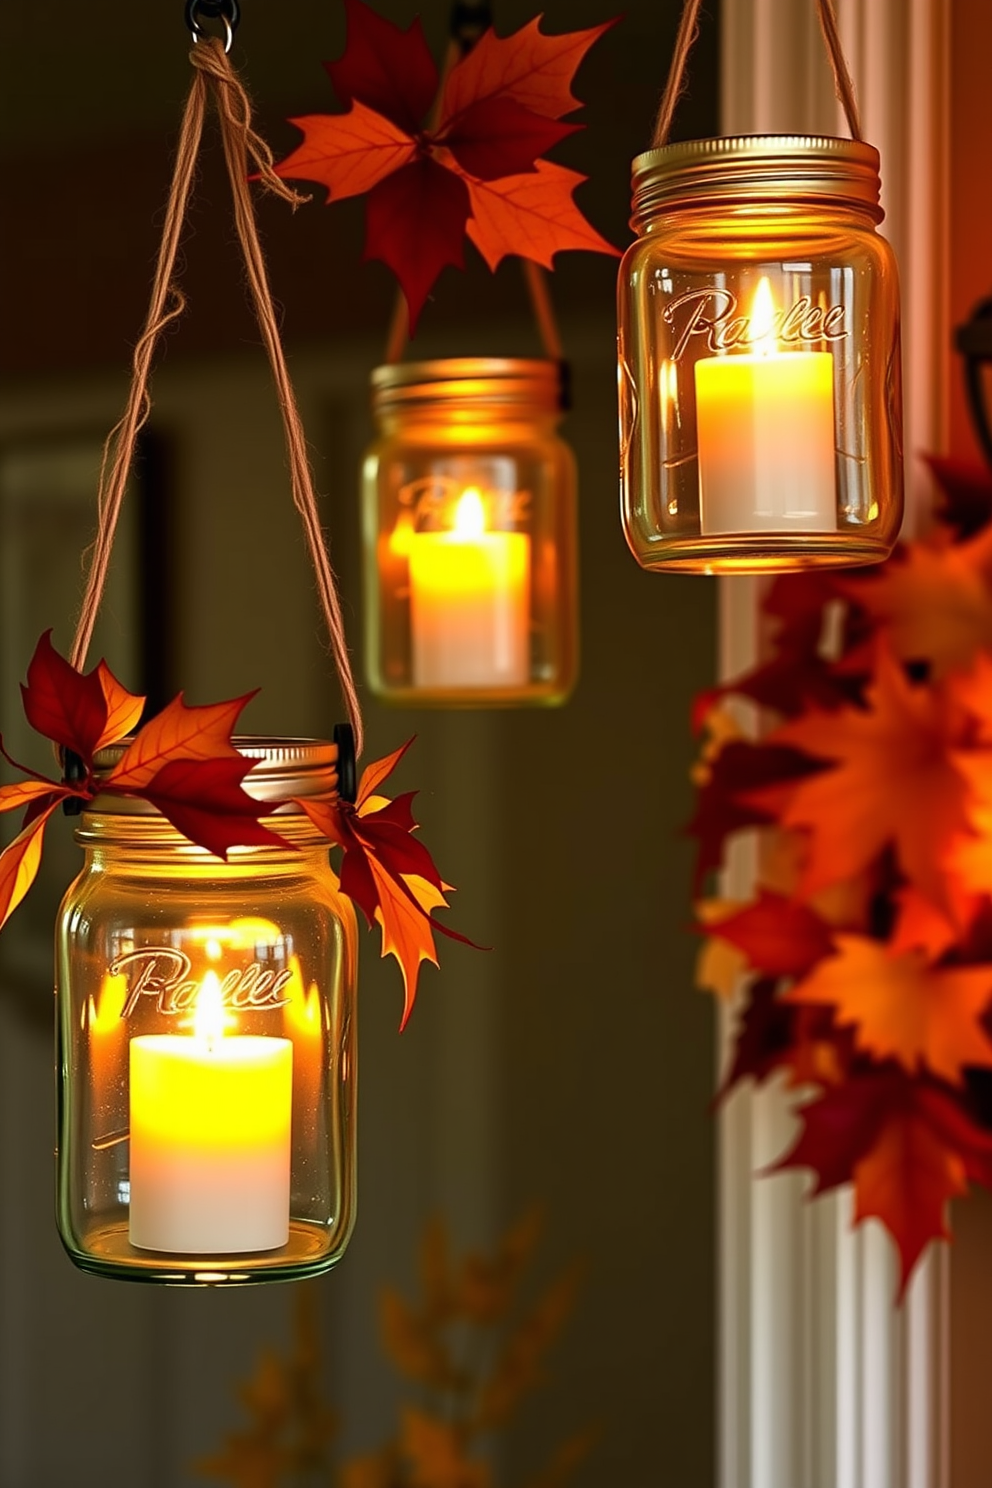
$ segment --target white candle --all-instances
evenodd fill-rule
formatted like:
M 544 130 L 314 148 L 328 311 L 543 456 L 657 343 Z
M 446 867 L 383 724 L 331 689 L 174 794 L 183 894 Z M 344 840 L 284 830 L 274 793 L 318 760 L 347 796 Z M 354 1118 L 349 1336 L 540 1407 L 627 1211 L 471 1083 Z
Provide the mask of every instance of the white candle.
M 740 532 L 837 531 L 833 357 L 831 352 L 783 352 L 778 350 L 772 327 L 774 312 L 767 280 L 762 280 L 755 297 L 751 342 L 759 347 L 755 355 L 731 354 L 700 359 L 694 364 L 700 489 L 700 521 L 702 535 Z M 754 326 L 765 324 L 768 331 L 755 334 Z
M 174 1253 L 224 1254 L 277 1249 L 289 1239 L 291 1147 L 292 1041 L 282 1038 L 224 1035 L 219 981 L 214 973 L 207 973 L 197 1008 L 196 1028 L 192 1035 L 141 1035 L 130 1042 L 130 1241 L 136 1247 Z
M 526 533 L 486 531 L 483 501 L 478 491 L 469 488 L 458 501 L 452 531 L 411 533 L 409 555 L 413 680 L 417 687 L 503 688 L 525 686 L 530 676 L 529 636 L 530 540 Z

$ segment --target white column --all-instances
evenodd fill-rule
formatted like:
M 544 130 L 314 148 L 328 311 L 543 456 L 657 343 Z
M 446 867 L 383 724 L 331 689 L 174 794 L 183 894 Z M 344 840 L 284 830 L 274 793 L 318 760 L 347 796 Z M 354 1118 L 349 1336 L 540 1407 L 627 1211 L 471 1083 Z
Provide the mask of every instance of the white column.
M 740 1093 L 726 1106 L 720 1122 L 720 1488 L 949 1488 L 947 1438 L 947 1256 L 943 1247 L 919 1267 L 902 1309 L 893 1306 L 898 1277 L 892 1246 L 875 1221 L 852 1232 L 850 1191 L 806 1202 L 796 1175 L 754 1176 L 789 1144 L 793 1118 L 778 1088 Z M 860 101 L 865 137 L 882 151 L 884 226 L 900 260 L 903 301 L 907 524 L 913 528 L 930 503 L 929 482 L 918 455 L 943 447 L 948 331 L 944 292 L 948 10 L 942 0 L 837 0 L 838 18 Z M 834 93 L 812 0 L 723 0 L 723 132 L 848 132 Z M 721 673 L 730 677 L 752 663 L 758 654 L 757 583 L 727 579 L 721 589 Z M 747 892 L 754 870 L 746 848 L 730 864 L 727 891 L 733 898 Z M 733 1022 L 729 1016 L 722 1031 L 722 1055 Z

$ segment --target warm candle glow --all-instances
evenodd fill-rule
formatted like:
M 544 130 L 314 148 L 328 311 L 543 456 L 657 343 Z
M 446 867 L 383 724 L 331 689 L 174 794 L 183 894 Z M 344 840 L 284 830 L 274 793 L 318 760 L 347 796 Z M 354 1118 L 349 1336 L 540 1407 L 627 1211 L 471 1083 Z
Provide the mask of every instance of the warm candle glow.
M 741 532 L 832 531 L 837 530 L 834 413 L 834 362 L 832 351 L 782 351 L 776 333 L 778 314 L 768 277 L 762 275 L 753 296 L 747 342 L 750 354 L 731 353 L 697 359 L 694 370 L 695 382 L 700 495 L 700 525 L 703 535 Z
M 530 676 L 530 538 L 526 533 L 488 530 L 485 498 L 477 486 L 466 486 L 455 504 L 451 530 L 413 533 L 410 543 L 410 595 L 414 685 L 419 687 L 494 689 L 525 686 Z
M 275 1249 L 287 1243 L 289 1235 L 293 1047 L 290 1039 L 236 1035 L 226 1031 L 236 1021 L 225 1008 L 220 974 L 208 969 L 200 985 L 187 1034 L 138 1036 L 130 1042 L 130 1241 L 139 1248 L 206 1255 Z M 205 949 L 231 938 L 222 931 L 204 939 Z
M 484 503 L 481 494 L 477 488 L 472 487 L 465 490 L 456 504 L 453 531 L 462 540 L 479 539 L 486 530 L 486 519 Z
M 768 276 L 762 276 L 753 297 L 750 321 L 750 343 L 756 354 L 768 356 L 780 351 L 775 331 L 776 309 Z

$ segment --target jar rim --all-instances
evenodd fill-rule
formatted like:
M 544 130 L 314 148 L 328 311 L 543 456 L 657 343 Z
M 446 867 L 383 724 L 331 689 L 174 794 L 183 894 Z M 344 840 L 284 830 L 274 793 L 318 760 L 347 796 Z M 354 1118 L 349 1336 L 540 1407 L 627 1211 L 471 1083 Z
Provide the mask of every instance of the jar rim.
M 244 790 L 255 800 L 280 803 L 278 814 L 302 814 L 303 809 L 291 797 L 336 798 L 338 791 L 338 744 L 317 738 L 252 735 L 234 735 L 232 744 L 244 758 L 253 761 L 253 766 L 242 782 Z M 122 757 L 130 741 L 126 739 L 98 751 L 94 763 L 100 789 L 86 810 L 105 815 L 161 815 L 157 808 L 143 798 L 120 793 L 104 785 L 104 779 Z
M 824 135 L 773 134 L 725 136 L 680 142 L 643 152 L 632 161 L 633 228 L 637 231 L 659 208 L 733 202 L 783 203 L 787 202 L 851 204 L 867 211 L 877 223 L 884 215 L 880 205 L 879 151 L 867 142 Z
M 492 403 L 517 404 L 531 411 L 557 412 L 562 406 L 563 378 L 562 363 L 551 359 L 480 357 L 463 357 L 385 364 L 374 369 L 371 376 L 373 410 L 378 413 L 416 406 L 422 408 L 447 406 L 453 403 Z

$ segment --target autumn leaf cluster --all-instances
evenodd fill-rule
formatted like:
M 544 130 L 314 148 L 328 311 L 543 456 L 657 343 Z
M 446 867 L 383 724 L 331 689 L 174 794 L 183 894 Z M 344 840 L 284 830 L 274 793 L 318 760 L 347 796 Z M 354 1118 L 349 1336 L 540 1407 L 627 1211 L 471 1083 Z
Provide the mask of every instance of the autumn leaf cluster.
M 215 704 L 189 707 L 181 694 L 139 728 L 146 700 L 123 687 L 103 660 L 85 675 L 56 651 L 48 631 L 37 644 L 21 694 L 29 724 L 56 746 L 64 765 L 62 780 L 48 779 L 12 761 L 0 741 L 0 754 L 26 778 L 0 786 L 0 813 L 23 810 L 23 826 L 0 856 L 0 928 L 18 906 L 38 873 L 46 825 L 63 802 L 81 810 L 102 791 L 147 800 L 185 837 L 214 856 L 225 860 L 233 847 L 272 847 L 295 852 L 294 844 L 262 822 L 286 803 L 256 800 L 243 786 L 256 763 L 239 750 L 232 731 L 253 693 Z M 403 1027 L 412 1011 L 421 963 L 438 964 L 433 931 L 472 944 L 435 918 L 434 910 L 447 906 L 446 886 L 426 846 L 416 835 L 412 791 L 391 799 L 378 792 L 408 749 L 409 743 L 365 768 L 354 804 L 339 797 L 301 797 L 295 802 L 332 847 L 340 849 L 341 888 L 382 933 L 382 956 L 393 955 L 400 966 L 404 987 Z
M 436 1219 L 425 1230 L 420 1253 L 420 1296 L 413 1304 L 392 1286 L 382 1289 L 379 1307 L 381 1339 L 387 1355 L 414 1395 L 401 1406 L 395 1433 L 379 1449 L 336 1465 L 332 1448 L 337 1426 L 336 1414 L 322 1401 L 315 1289 L 312 1284 L 299 1289 L 294 1346 L 285 1356 L 267 1350 L 259 1360 L 253 1378 L 238 1391 L 250 1417 L 247 1427 L 228 1436 L 221 1449 L 198 1465 L 203 1475 L 238 1488 L 287 1488 L 301 1480 L 343 1488 L 494 1488 L 495 1479 L 483 1446 L 510 1423 L 522 1400 L 546 1381 L 546 1357 L 573 1308 L 578 1281 L 578 1269 L 570 1267 L 527 1307 L 520 1308 L 522 1285 L 542 1230 L 538 1215 L 528 1214 L 506 1234 L 491 1254 L 471 1253 L 455 1261 L 444 1225 Z M 522 1488 L 564 1488 L 593 1445 L 594 1433 L 584 1429 L 565 1441 Z
M 345 0 L 348 30 L 345 54 L 325 67 L 347 112 L 294 117 L 305 138 L 275 169 L 280 176 L 324 184 L 330 202 L 368 193 L 365 258 L 382 260 L 395 272 L 406 298 L 412 330 L 435 281 L 445 265 L 463 267 L 466 234 L 493 271 L 504 257 L 513 253 L 550 268 L 556 252 L 575 248 L 620 256 L 585 219 L 571 197 L 584 176 L 539 157 L 578 127 L 561 119 L 581 106 L 571 90 L 572 76 L 588 49 L 612 23 L 551 37 L 540 32 L 539 17 L 504 39 L 488 28 L 470 52 L 441 77 L 417 19 L 404 31 L 359 0 Z
M 934 462 L 945 498 L 929 536 L 901 546 L 886 564 L 863 574 L 782 576 L 770 587 L 764 606 L 773 635 L 770 654 L 756 669 L 697 700 L 696 723 L 703 733 L 692 832 L 698 843 L 699 928 L 706 936 L 698 980 L 722 996 L 738 996 L 739 1019 L 724 1091 L 778 1074 L 796 1094 L 801 1133 L 778 1167 L 812 1169 L 814 1193 L 852 1182 L 856 1222 L 877 1217 L 899 1247 L 902 1289 L 929 1241 L 948 1236 L 948 1203 L 975 1183 L 992 1187 L 992 481 L 946 462 Z M 749 902 L 729 904 L 711 894 L 730 842 L 743 829 L 759 833 L 759 881 Z M 754 735 L 743 730 L 735 700 L 747 700 L 769 724 Z

